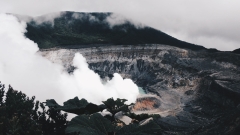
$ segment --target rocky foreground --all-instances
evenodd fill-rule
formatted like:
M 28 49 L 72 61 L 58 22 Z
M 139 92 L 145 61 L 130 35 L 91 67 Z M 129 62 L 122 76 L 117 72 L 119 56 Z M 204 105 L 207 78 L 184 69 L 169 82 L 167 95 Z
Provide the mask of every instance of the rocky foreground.
M 116 46 L 106 45 L 70 46 L 63 48 L 56 48 L 41 50 L 39 53 L 53 62 L 62 64 L 70 74 L 75 68 L 71 65 L 75 53 L 79 52 L 85 56 L 90 68 L 99 74 L 104 79 L 111 78 L 113 73 L 117 72 L 125 78 L 131 78 L 138 86 L 143 88 L 147 94 L 139 98 L 133 110 L 136 113 L 159 113 L 162 117 L 158 122 L 164 130 L 164 134 L 211 134 L 215 135 L 226 134 L 235 134 L 240 133 L 240 55 L 227 52 L 219 52 L 211 53 L 204 51 L 195 51 L 164 45 L 150 44 L 152 45 L 120 45 Z

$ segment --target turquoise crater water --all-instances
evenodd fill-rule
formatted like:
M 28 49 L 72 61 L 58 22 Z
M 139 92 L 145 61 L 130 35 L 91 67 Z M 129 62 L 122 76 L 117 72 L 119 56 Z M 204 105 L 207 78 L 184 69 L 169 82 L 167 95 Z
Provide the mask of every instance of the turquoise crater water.
M 141 87 L 138 87 L 139 91 L 139 92 L 141 95 L 146 94 L 145 90 Z

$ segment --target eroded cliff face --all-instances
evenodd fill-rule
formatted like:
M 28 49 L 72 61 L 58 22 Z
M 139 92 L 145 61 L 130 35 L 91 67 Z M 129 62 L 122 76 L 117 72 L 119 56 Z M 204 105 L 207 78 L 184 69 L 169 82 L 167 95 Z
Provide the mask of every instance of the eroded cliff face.
M 104 79 L 111 78 L 113 73 L 117 72 L 125 78 L 131 78 L 138 86 L 143 88 L 148 93 L 139 97 L 137 105 L 134 109 L 134 113 L 157 113 L 163 116 L 158 122 L 163 128 L 166 134 L 235 134 L 240 128 L 240 55 L 227 53 L 228 52 L 209 53 L 202 51 L 194 51 L 163 45 L 152 45 L 132 45 L 116 46 L 106 45 L 108 46 L 95 45 L 84 47 L 74 47 L 74 49 L 65 48 L 65 49 L 58 48 L 45 50 L 41 50 L 39 53 L 53 62 L 62 64 L 70 74 L 75 68 L 71 66 L 74 55 L 78 52 L 85 56 L 90 68 L 100 75 Z

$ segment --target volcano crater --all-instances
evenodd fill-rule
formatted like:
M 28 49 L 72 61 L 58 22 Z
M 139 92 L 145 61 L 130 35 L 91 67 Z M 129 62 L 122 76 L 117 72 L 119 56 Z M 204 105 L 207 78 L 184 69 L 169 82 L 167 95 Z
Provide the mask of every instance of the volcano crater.
M 157 44 L 146 44 L 144 45 L 95 45 L 68 47 L 60 48 L 42 49 L 38 52 L 43 56 L 55 63 L 62 64 L 69 73 L 73 72 L 74 68 L 72 63 L 75 53 L 80 52 L 86 59 L 90 68 L 100 75 L 101 78 L 107 80 L 112 78 L 114 73 L 118 73 L 124 78 L 130 78 L 140 87 L 147 93 L 139 96 L 136 103 L 137 105 L 134 110 L 135 113 L 139 113 L 160 114 L 162 117 L 158 120 L 158 124 L 163 128 L 165 134 L 234 134 L 239 132 L 240 124 L 240 55 L 226 52 L 220 52 L 210 53 L 206 51 L 195 51 L 187 49 L 182 49 L 172 46 Z

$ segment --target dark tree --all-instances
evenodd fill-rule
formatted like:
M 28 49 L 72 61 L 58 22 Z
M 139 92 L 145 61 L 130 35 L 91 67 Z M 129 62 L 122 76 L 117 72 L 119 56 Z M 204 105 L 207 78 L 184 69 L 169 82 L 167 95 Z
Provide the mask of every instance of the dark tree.
M 46 109 L 44 104 L 37 101 L 35 103 L 35 97 L 29 98 L 24 93 L 14 90 L 10 85 L 7 92 L 5 92 L 5 86 L 0 83 L 0 135 L 63 135 L 65 134 L 65 130 L 67 123 L 67 119 L 66 121 L 67 114 L 63 114 L 59 111 L 53 108 L 54 107 L 48 107 L 50 108 Z

